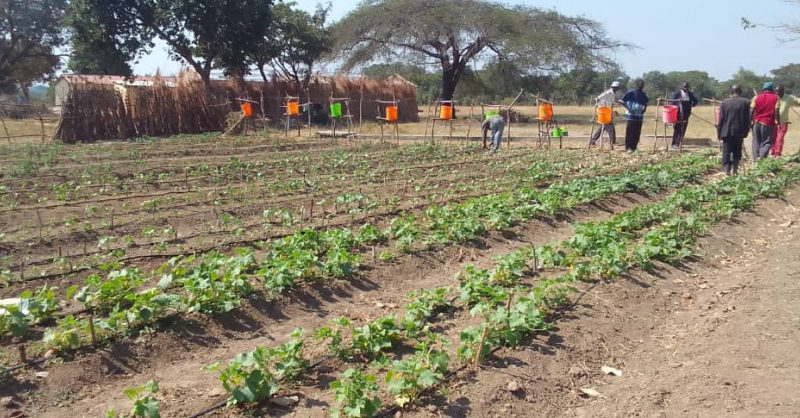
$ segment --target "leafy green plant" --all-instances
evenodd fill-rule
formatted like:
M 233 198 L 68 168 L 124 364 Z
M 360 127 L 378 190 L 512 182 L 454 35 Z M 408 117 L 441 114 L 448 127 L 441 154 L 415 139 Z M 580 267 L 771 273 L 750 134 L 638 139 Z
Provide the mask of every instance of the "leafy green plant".
M 358 370 L 351 368 L 342 373 L 339 379 L 331 383 L 330 386 L 334 391 L 334 398 L 340 405 L 338 408 L 334 409 L 331 415 L 334 418 L 339 418 L 343 415 L 348 417 L 359 418 L 369 418 L 375 416 L 381 405 L 380 398 L 374 394 L 379 390 L 375 376 L 370 374 L 364 374 Z
M 395 401 L 398 406 L 402 407 L 417 401 L 422 391 L 435 385 L 442 380 L 446 371 L 450 360 L 448 354 L 442 350 L 435 349 L 435 345 L 426 340 L 417 345 L 415 354 L 401 361 L 393 361 L 391 367 L 388 371 L 385 378 L 390 393 L 395 396 Z
M 133 417 L 152 418 L 161 418 L 159 400 L 155 397 L 158 395 L 159 389 L 157 382 L 154 380 L 150 380 L 142 386 L 127 389 L 123 392 L 125 396 L 135 403 L 134 404 L 129 416 Z M 110 418 L 118 416 L 112 412 L 106 415 Z

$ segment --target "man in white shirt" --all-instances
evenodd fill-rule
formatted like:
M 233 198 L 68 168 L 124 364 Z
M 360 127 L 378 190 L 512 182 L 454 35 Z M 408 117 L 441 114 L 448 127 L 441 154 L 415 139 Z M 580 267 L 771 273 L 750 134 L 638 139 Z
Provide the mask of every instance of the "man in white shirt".
M 619 81 L 614 81 L 611 85 L 610 89 L 604 92 L 597 97 L 597 107 L 606 107 L 613 108 L 613 105 L 617 102 L 616 94 L 619 89 L 620 85 Z M 595 145 L 596 142 L 600 137 L 603 132 L 607 132 L 611 141 L 612 147 L 614 146 L 616 142 L 615 127 L 613 123 L 603 124 L 594 133 L 591 138 L 590 145 Z

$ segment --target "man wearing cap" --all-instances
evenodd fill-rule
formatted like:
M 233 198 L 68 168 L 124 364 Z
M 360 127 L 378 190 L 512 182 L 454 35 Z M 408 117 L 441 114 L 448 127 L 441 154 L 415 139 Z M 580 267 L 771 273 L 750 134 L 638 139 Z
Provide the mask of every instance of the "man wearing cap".
M 601 94 L 596 98 L 598 108 L 603 107 L 607 107 L 612 108 L 617 99 L 616 94 L 620 86 L 620 81 L 613 81 L 609 90 L 607 90 Z M 616 138 L 615 127 L 613 123 L 608 124 L 601 124 L 600 128 L 596 131 L 593 134 L 590 141 L 590 145 L 595 145 L 597 140 L 598 140 L 603 132 L 608 132 L 611 143 L 612 150 L 616 142 Z
M 690 90 L 690 84 L 687 82 L 682 85 L 681 89 L 674 93 L 672 98 L 674 103 L 677 103 L 678 109 L 678 117 L 676 122 L 673 126 L 673 132 L 672 149 L 679 149 L 684 138 L 693 107 L 697 106 L 698 100 Z
M 779 118 L 780 122 L 777 126 L 771 155 L 774 157 L 781 157 L 785 136 L 788 130 L 789 118 L 789 111 L 792 106 L 800 104 L 800 98 L 790 94 L 786 94 L 783 86 L 780 85 L 775 87 L 775 92 L 779 98 Z
M 763 87 L 762 92 L 753 99 L 751 103 L 751 121 L 753 132 L 752 148 L 754 161 L 768 157 L 770 154 L 776 126 L 780 124 L 780 100 L 773 90 L 773 82 L 766 82 Z

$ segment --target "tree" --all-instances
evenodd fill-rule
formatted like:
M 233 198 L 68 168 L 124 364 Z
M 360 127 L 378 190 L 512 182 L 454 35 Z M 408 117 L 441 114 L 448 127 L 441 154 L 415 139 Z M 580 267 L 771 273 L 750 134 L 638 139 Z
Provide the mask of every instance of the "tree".
M 65 38 L 60 24 L 67 8 L 66 0 L 0 0 L 0 88 L 7 90 L 11 84 L 18 84 L 24 93 L 34 81 L 46 79 L 55 73 L 61 62 L 55 50 L 64 44 Z
M 99 25 L 96 15 L 103 12 L 87 9 L 93 4 L 82 0 L 73 0 L 65 23 L 70 29 L 70 39 L 72 47 L 72 52 L 66 67 L 73 73 L 108 75 L 131 76 L 133 72 L 129 62 L 134 60 L 140 51 L 140 46 L 137 42 L 130 45 L 118 45 L 114 38 L 117 34 L 104 25 Z
M 740 68 L 733 76 L 732 78 L 723 84 L 726 91 L 734 84 L 741 85 L 743 93 L 742 96 L 748 98 L 754 97 L 754 91 L 759 92 L 766 81 L 770 81 L 768 77 L 758 75 L 753 71 Z
M 774 77 L 774 81 L 778 84 L 783 85 L 786 89 L 796 93 L 800 93 L 800 64 L 788 64 L 771 71 L 771 73 Z
M 331 9 L 330 3 L 325 7 L 318 5 L 313 15 L 296 8 L 296 3 L 292 2 L 276 4 L 272 10 L 273 18 L 272 25 L 259 47 L 255 49 L 250 59 L 256 66 L 265 82 L 267 78 L 264 69 L 267 65 L 303 90 L 307 87 L 312 77 L 315 64 L 319 61 L 322 56 L 330 52 L 333 44 L 330 31 L 325 26 L 326 19 Z
M 523 71 L 535 70 L 553 72 L 568 70 L 577 63 L 590 64 L 610 64 L 604 52 L 627 45 L 608 39 L 601 24 L 583 17 L 568 17 L 555 12 L 524 6 L 511 7 L 483 0 L 366 0 L 333 27 L 338 50 L 347 54 L 342 67 L 348 71 L 357 65 L 381 58 L 400 59 L 406 62 L 413 61 L 438 66 L 441 71 L 440 99 L 451 100 L 458 83 L 467 70 L 468 63 L 492 56 L 498 61 L 512 62 Z
M 766 24 L 754 22 L 745 17 L 741 17 L 741 24 L 744 30 L 753 29 L 762 26 L 777 32 L 785 34 L 786 35 L 778 37 L 779 42 L 790 43 L 800 41 L 800 23 L 796 22 L 788 23 L 780 23 L 776 25 Z M 800 5 L 800 0 L 783 0 L 785 3 L 796 4 Z
M 130 59 L 139 56 L 153 46 L 153 39 L 157 37 L 166 43 L 173 58 L 183 61 L 196 71 L 206 86 L 210 86 L 210 74 L 215 65 L 230 73 L 246 73 L 248 66 L 247 56 L 253 53 L 266 33 L 270 24 L 272 0 L 73 0 L 73 13 L 70 20 L 72 29 L 77 32 L 82 28 L 95 26 L 96 30 L 85 32 L 88 42 L 110 47 L 111 42 L 122 57 Z

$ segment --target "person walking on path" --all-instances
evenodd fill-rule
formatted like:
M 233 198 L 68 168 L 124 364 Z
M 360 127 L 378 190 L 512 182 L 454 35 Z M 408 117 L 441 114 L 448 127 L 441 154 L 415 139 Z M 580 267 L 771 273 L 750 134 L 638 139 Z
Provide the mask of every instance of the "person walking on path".
M 483 138 L 483 147 L 486 148 L 487 133 L 490 129 L 492 142 L 491 152 L 494 153 L 499 149 L 501 144 L 503 131 L 505 126 L 505 121 L 503 117 L 499 115 L 493 115 L 486 118 L 481 126 Z
M 645 83 L 642 79 L 637 79 L 634 84 L 634 89 L 626 93 L 619 102 L 627 109 L 625 117 L 627 122 L 626 127 L 625 143 L 627 152 L 631 153 L 636 151 L 640 140 L 643 121 L 643 116 L 647 109 L 649 100 L 647 96 L 643 91 Z
M 698 100 L 692 92 L 691 92 L 689 83 L 683 83 L 681 89 L 674 93 L 672 98 L 674 103 L 677 103 L 678 109 L 678 117 L 676 122 L 673 126 L 673 132 L 672 149 L 679 149 L 684 138 L 688 126 L 688 122 L 692 112 L 692 108 L 698 105 Z
M 616 94 L 619 89 L 620 85 L 619 81 L 613 81 L 609 90 L 607 90 L 596 98 L 597 102 L 597 107 L 605 107 L 612 108 L 616 102 Z M 590 141 L 590 145 L 595 145 L 603 132 L 607 132 L 611 142 L 612 150 L 616 142 L 616 136 L 615 127 L 613 122 L 608 124 L 601 124 L 600 128 L 596 131 L 593 134 Z
M 738 174 L 738 168 L 742 155 L 743 143 L 744 139 L 748 136 L 750 128 L 750 101 L 740 96 L 742 92 L 740 85 L 734 85 L 731 90 L 730 97 L 721 102 L 719 110 L 720 112 L 717 127 L 717 137 L 722 140 L 722 162 L 724 171 L 726 175 L 733 175 Z
M 780 113 L 779 115 L 780 102 L 779 97 L 773 92 L 773 82 L 766 82 L 763 87 L 762 92 L 755 97 L 751 104 L 751 121 L 753 128 L 752 148 L 754 161 L 768 157 L 771 151 L 776 126 L 780 124 Z
M 788 130 L 789 118 L 789 112 L 792 106 L 800 104 L 800 98 L 790 94 L 786 94 L 784 87 L 779 85 L 775 88 L 775 92 L 779 98 L 779 118 L 780 122 L 777 126 L 771 155 L 774 157 L 780 157 L 782 154 L 785 136 Z

